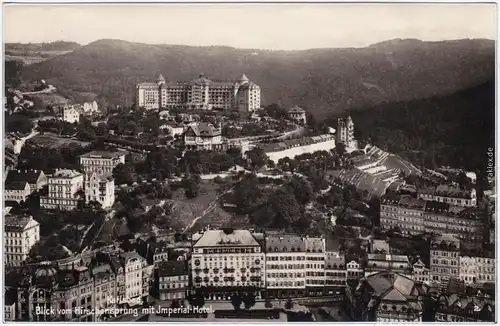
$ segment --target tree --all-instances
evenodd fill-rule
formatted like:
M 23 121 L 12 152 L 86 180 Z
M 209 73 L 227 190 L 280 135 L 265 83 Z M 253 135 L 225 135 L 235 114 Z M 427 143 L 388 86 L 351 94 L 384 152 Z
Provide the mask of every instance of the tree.
M 258 147 L 255 147 L 245 153 L 247 158 L 250 160 L 250 165 L 253 170 L 258 169 L 262 167 L 267 163 L 269 159 L 262 148 Z
M 30 133 L 33 127 L 33 124 L 29 118 L 23 115 L 19 114 L 13 114 L 9 115 L 5 115 L 5 120 L 6 118 L 5 124 L 7 133 L 8 132 L 19 132 L 23 134 L 27 134 Z
M 185 183 L 185 196 L 190 199 L 195 198 L 198 196 L 200 188 L 200 178 L 197 174 L 186 179 L 184 185 Z
M 285 309 L 290 310 L 293 308 L 294 304 L 292 300 L 290 299 L 292 298 L 288 298 L 288 299 L 285 304 Z
M 251 211 L 262 200 L 263 194 L 259 187 L 259 183 L 257 178 L 255 174 L 251 174 L 244 177 L 235 187 L 233 191 L 233 199 L 239 210 L 243 213 L 247 213 Z
M 239 294 L 234 294 L 231 298 L 231 302 L 233 306 L 235 311 L 239 311 L 241 309 L 241 305 L 243 301 L 241 295 Z
M 246 310 L 248 310 L 255 305 L 256 301 L 255 296 L 253 293 L 247 293 L 247 294 L 243 296 L 242 300 L 244 304 Z
M 269 309 L 273 307 L 272 303 L 268 298 L 265 303 L 265 308 L 268 308 Z
M 296 199 L 299 204 L 304 205 L 308 203 L 312 198 L 314 194 L 311 186 L 309 182 L 298 176 L 294 175 L 291 180 L 286 186 L 290 187 Z

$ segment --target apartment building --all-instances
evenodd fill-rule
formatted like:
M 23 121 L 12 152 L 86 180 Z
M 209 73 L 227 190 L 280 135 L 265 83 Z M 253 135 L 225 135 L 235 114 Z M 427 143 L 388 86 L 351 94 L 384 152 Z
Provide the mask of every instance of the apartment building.
M 272 298 L 295 297 L 300 297 L 305 295 L 306 285 L 306 249 L 304 239 L 297 235 L 271 235 L 266 237 L 266 281 L 267 297 Z
M 73 170 L 62 169 L 57 171 L 48 177 L 48 196 L 40 196 L 40 207 L 47 209 L 55 209 L 57 208 L 65 210 L 70 210 L 76 208 L 80 199 L 77 193 L 82 190 L 84 185 L 83 178 L 83 174 Z
M 105 264 L 100 264 L 91 269 L 91 273 L 94 283 L 94 301 L 95 321 L 105 321 L 109 318 L 115 317 L 116 314 L 105 313 L 106 310 L 111 311 L 117 307 L 118 300 L 116 300 L 117 288 L 117 281 L 116 274 L 109 263 L 103 263 Z
M 63 121 L 70 123 L 79 123 L 80 115 L 79 111 L 74 107 L 72 106 L 67 106 L 63 108 L 63 115 L 62 117 Z
M 84 154 L 80 156 L 80 164 L 82 167 L 84 174 L 90 174 L 94 172 L 101 176 L 105 176 L 113 174 L 113 169 L 119 164 L 124 164 L 127 153 L 123 151 L 112 152 L 100 151 L 91 151 L 91 152 Z
M 306 296 L 322 296 L 325 285 L 325 238 L 304 237 L 306 253 L 305 257 L 306 259 Z
M 208 123 L 197 123 L 195 124 L 191 124 L 183 134 L 183 144 L 187 149 L 198 150 L 216 150 L 222 148 L 222 138 L 221 134 L 222 130 L 222 127 L 216 128 L 212 125 Z
M 459 260 L 459 278 L 467 284 L 495 283 L 496 277 L 496 265 L 494 252 L 485 252 L 480 253 L 460 253 Z
M 430 260 L 430 271 L 431 283 L 438 283 L 449 280 L 451 277 L 458 278 L 460 274 L 459 272 L 460 268 L 460 260 L 459 256 L 460 248 L 460 241 L 452 235 L 448 234 L 442 234 L 444 235 L 437 236 L 432 239 L 431 238 Z
M 345 289 L 347 280 L 347 272 L 345 260 L 345 255 L 341 254 L 338 252 L 328 252 L 328 250 L 325 254 L 325 295 L 331 295 L 343 293 Z
M 443 202 L 429 201 L 426 206 L 424 214 L 425 222 L 424 221 L 425 229 L 429 232 L 440 234 L 451 234 L 459 239 L 466 240 L 483 240 L 484 234 L 485 222 L 480 209 L 475 207 L 467 207 L 452 205 Z
M 115 186 L 114 179 L 110 176 L 102 176 L 95 172 L 91 172 L 85 179 L 85 199 L 86 203 L 95 202 L 99 203 L 103 209 L 107 209 L 112 207 L 115 201 Z
M 137 306 L 142 304 L 143 297 L 150 293 L 143 293 L 143 270 L 147 265 L 147 261 L 136 252 L 133 251 L 124 253 L 120 257 L 122 261 L 124 271 L 125 291 L 125 296 L 124 301 L 131 306 Z
M 430 269 L 423 263 L 421 259 L 419 259 L 412 265 L 413 269 L 413 272 L 412 279 L 417 282 L 420 282 L 424 284 L 429 285 L 430 283 Z
M 28 256 L 30 250 L 40 239 L 40 224 L 30 216 L 21 217 L 17 216 L 5 216 L 4 227 L 4 264 L 7 266 L 19 266 Z
M 356 280 L 361 278 L 364 277 L 365 273 L 363 266 L 358 261 L 354 260 L 350 260 L 346 265 L 347 276 L 347 280 Z
M 484 219 L 481 218 L 481 211 L 476 207 L 469 207 L 453 205 L 445 202 L 435 201 L 429 200 L 429 197 L 425 197 L 414 198 L 409 195 L 387 195 L 382 198 L 380 206 L 380 224 L 383 229 L 389 230 L 398 227 L 403 233 L 410 234 L 420 234 L 425 232 L 441 234 L 452 234 L 460 239 L 479 240 L 483 239 L 484 227 Z
M 263 235 L 253 233 L 247 230 L 222 229 L 224 230 L 209 230 L 202 233 L 193 235 L 193 245 L 191 263 L 192 280 L 195 288 L 205 293 L 207 298 L 222 299 L 229 299 L 235 292 L 250 292 L 255 294 L 259 299 L 265 286 L 265 255 L 262 249 L 262 241 L 257 238 Z M 210 288 L 210 292 L 205 291 Z
M 248 79 L 244 73 L 237 81 L 212 81 L 203 74 L 200 74 L 198 78 L 185 82 L 167 82 L 164 77 L 160 74 L 155 83 L 149 82 L 137 84 L 136 103 L 138 107 L 142 107 L 148 110 L 155 110 L 175 108 L 198 109 L 209 110 L 213 109 L 228 110 L 237 110 L 241 112 L 251 112 L 260 108 L 260 87 Z
M 426 204 L 425 200 L 413 198 L 407 194 L 403 196 L 386 196 L 381 200 L 380 209 L 380 224 L 382 228 L 387 230 L 395 228 L 399 228 L 403 233 L 410 234 L 417 234 L 425 232 L 424 213 Z
M 188 266 L 186 261 L 165 261 L 160 263 L 157 276 L 158 291 L 160 300 L 170 300 L 177 299 L 181 301 L 185 299 L 189 284 L 188 285 L 189 275 Z
M 29 184 L 25 181 L 13 181 L 9 182 L 5 182 L 4 187 L 4 200 L 7 202 L 13 202 L 20 203 L 25 202 L 28 197 L 31 193 Z
M 418 191 L 418 196 L 424 200 L 441 202 L 450 204 L 451 205 L 466 207 L 473 207 L 477 205 L 477 196 L 475 188 L 469 189 L 462 189 L 457 186 L 451 185 L 447 185 L 443 184 L 435 187 L 436 188 L 420 189 Z

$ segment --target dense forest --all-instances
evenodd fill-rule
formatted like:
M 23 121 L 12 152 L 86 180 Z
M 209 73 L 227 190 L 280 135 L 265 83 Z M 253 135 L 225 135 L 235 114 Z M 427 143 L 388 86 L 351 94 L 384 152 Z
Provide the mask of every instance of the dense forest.
M 379 105 L 368 109 L 352 111 L 351 115 L 355 123 L 355 134 L 357 139 L 363 142 L 370 141 L 382 148 L 394 153 L 400 154 L 413 162 L 428 167 L 444 166 L 460 167 L 481 173 L 485 172 L 487 161 L 487 151 L 488 147 L 495 148 L 495 84 L 493 80 L 484 84 L 449 96 L 405 102 Z M 326 123 L 334 124 L 333 119 Z
M 494 51 L 494 41 L 478 39 L 436 42 L 424 42 L 417 40 L 400 40 L 396 42 L 386 42 L 363 48 L 327 49 L 314 49 L 302 51 L 287 51 L 249 50 L 218 46 L 204 47 L 141 44 L 115 40 L 100 40 L 49 60 L 27 66 L 23 69 L 22 76 L 25 80 L 46 79 L 67 97 L 79 101 L 80 97 L 92 94 L 104 98 L 113 104 L 129 106 L 134 102 L 135 87 L 138 82 L 154 80 L 160 71 L 168 81 L 190 80 L 202 73 L 214 80 L 235 80 L 245 72 L 250 79 L 261 87 L 262 105 L 276 103 L 284 107 L 298 105 L 306 109 L 319 118 L 351 108 L 446 95 L 488 81 L 495 66 Z

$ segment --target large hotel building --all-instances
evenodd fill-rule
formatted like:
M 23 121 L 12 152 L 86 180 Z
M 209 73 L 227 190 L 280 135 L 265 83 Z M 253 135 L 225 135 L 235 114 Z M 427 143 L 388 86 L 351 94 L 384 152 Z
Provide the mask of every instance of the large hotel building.
M 137 84 L 136 105 L 149 110 L 155 110 L 173 108 L 202 109 L 211 110 L 211 109 L 234 110 L 242 112 L 251 112 L 260 108 L 260 87 L 249 80 L 244 73 L 237 81 L 213 81 L 202 74 L 197 78 L 193 80 L 184 82 L 167 82 L 164 77 L 160 74 L 155 82 L 148 82 Z

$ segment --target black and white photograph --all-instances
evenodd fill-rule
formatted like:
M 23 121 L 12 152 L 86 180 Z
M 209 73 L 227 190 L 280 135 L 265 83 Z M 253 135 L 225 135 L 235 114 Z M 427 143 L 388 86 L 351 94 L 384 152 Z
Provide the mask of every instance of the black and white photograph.
M 3 9 L 3 200 L 3 323 L 57 322 L 268 323 L 286 322 L 389 323 L 496 323 L 496 79 L 497 3 L 400 3 L 355 2 L 165 3 L 3 3 Z

